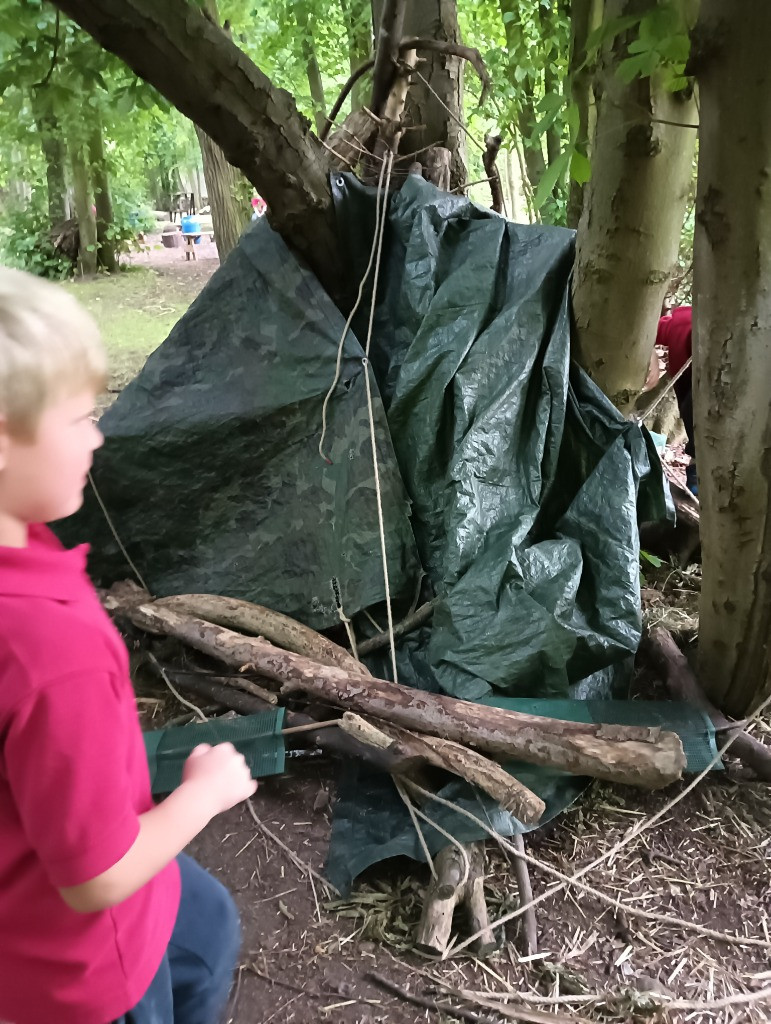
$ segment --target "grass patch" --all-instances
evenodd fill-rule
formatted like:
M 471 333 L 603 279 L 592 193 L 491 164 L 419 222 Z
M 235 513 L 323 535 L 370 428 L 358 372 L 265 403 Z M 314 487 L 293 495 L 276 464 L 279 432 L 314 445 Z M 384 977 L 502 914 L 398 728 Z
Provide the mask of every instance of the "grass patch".
M 110 388 L 121 388 L 136 375 L 149 355 L 167 336 L 172 328 L 186 311 L 205 283 L 200 277 L 188 279 L 147 268 L 133 267 L 113 276 L 102 275 L 93 280 L 68 282 L 63 286 L 75 296 L 97 321 L 109 353 L 111 375 Z

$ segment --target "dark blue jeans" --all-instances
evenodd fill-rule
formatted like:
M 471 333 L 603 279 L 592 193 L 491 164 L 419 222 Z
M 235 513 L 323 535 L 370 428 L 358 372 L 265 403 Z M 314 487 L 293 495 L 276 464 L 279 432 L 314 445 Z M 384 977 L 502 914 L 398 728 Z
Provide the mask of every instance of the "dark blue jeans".
M 240 931 L 238 915 L 230 894 L 222 885 L 191 858 L 183 854 L 178 859 L 181 875 L 181 902 L 174 929 L 165 956 L 146 994 L 138 1004 L 115 1024 L 218 1024 L 227 1001 L 240 946 Z

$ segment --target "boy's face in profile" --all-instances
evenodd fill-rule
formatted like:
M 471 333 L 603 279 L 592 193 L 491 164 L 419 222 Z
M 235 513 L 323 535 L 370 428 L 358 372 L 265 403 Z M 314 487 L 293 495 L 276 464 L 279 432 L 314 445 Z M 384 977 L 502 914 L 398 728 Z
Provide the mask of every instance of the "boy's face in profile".
M 32 440 L 24 440 L 14 437 L 8 430 L 4 418 L 0 415 L 0 521 L 25 527 L 30 524 L 50 522 L 71 515 L 81 506 L 83 491 L 92 462 L 93 452 L 103 444 L 103 437 L 93 419 L 95 393 L 88 387 L 72 396 L 56 400 L 43 412 Z

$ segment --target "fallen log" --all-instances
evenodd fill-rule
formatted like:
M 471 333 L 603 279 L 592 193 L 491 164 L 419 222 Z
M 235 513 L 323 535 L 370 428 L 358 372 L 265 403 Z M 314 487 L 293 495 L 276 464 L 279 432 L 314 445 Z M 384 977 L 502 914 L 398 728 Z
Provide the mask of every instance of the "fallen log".
M 483 892 L 484 874 L 484 841 L 470 844 L 464 847 L 469 861 L 466 865 L 459 848 L 452 845 L 443 848 L 435 858 L 434 866 L 437 876 L 427 888 L 420 921 L 415 934 L 415 946 L 420 952 L 440 956 L 445 952 L 451 936 L 454 912 L 459 903 L 465 906 L 470 932 L 472 936 L 484 928 L 485 932 L 472 947 L 477 956 L 486 957 L 498 946 L 489 925 L 489 918 Z
M 417 734 L 384 722 L 368 720 L 346 711 L 340 723 L 343 731 L 372 746 L 387 750 L 398 757 L 403 757 L 406 765 L 412 759 L 441 768 L 464 779 L 490 796 L 502 807 L 513 814 L 525 824 L 537 824 L 546 808 L 544 802 L 499 765 L 473 750 L 448 740 Z
M 369 670 L 344 649 L 312 629 L 290 617 L 244 600 L 205 594 L 187 594 L 161 598 L 155 601 L 153 606 L 164 608 L 223 626 L 236 631 L 264 638 L 277 646 L 304 656 L 325 665 L 336 666 L 349 672 L 370 675 Z
M 660 673 L 669 693 L 674 699 L 681 700 L 703 710 L 710 718 L 716 730 L 727 733 L 741 728 L 741 724 L 733 723 L 711 703 L 703 691 L 685 656 L 678 647 L 669 631 L 657 625 L 644 634 L 642 649 Z M 729 749 L 730 754 L 738 758 L 763 781 L 771 782 L 771 749 L 742 730 L 735 737 Z
M 346 673 L 338 668 L 321 665 L 256 638 L 245 637 L 230 630 L 153 605 L 141 605 L 125 610 L 133 623 L 150 632 L 170 635 L 237 668 L 251 664 L 259 674 L 282 684 L 282 693 L 306 692 L 337 706 L 399 725 L 410 730 L 435 735 L 483 750 L 501 759 L 514 759 L 554 767 L 563 771 L 651 789 L 661 788 L 681 777 L 686 758 L 678 735 L 660 729 L 579 723 L 556 720 L 483 706 L 441 695 L 427 693 L 383 680 Z

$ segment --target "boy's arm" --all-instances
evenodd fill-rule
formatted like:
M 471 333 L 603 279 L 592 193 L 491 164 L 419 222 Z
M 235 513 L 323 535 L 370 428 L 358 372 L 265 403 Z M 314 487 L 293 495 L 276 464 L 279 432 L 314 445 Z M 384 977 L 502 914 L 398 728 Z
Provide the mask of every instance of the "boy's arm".
M 60 890 L 63 899 L 75 911 L 85 913 L 100 911 L 122 902 L 141 888 L 170 863 L 216 814 L 226 810 L 252 795 L 257 787 L 242 756 L 228 743 L 212 747 L 204 744 L 194 749 L 186 762 L 182 783 L 165 801 L 139 817 L 139 834 L 131 847 L 117 863 L 86 883 Z

